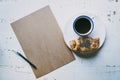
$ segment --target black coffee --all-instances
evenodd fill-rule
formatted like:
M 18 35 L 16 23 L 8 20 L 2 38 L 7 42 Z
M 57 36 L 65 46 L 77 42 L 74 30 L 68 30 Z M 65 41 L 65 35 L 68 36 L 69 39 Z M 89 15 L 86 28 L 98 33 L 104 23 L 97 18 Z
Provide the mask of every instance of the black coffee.
M 85 18 L 81 18 L 77 20 L 76 19 L 75 25 L 74 25 L 77 32 L 83 34 L 88 32 L 91 28 L 91 24 L 89 20 Z

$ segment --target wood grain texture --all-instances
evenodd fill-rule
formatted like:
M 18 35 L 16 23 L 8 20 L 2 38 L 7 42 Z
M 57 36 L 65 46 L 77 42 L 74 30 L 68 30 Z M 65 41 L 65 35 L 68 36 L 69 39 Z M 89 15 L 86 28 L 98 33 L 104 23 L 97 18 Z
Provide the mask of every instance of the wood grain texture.
M 27 57 L 32 63 L 36 65 L 38 69 L 36 71 L 33 67 L 32 70 L 34 71 L 35 75 L 37 78 L 46 74 L 68 63 L 74 60 L 74 57 L 70 51 L 66 46 L 64 42 L 62 32 L 61 32 L 59 27 L 49 7 L 50 6 L 47 6 L 25 17 L 20 19 L 21 20 L 16 21 L 11 24 L 14 31 L 23 49 L 23 50 Z

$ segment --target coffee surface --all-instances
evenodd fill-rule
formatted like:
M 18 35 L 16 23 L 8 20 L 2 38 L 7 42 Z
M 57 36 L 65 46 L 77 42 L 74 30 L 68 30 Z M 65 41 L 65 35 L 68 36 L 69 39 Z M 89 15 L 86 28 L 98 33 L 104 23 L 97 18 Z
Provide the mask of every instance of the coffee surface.
M 81 18 L 79 19 L 75 22 L 75 26 L 74 24 L 76 30 L 78 33 L 82 33 L 83 34 L 88 32 L 91 28 L 91 24 L 89 20 L 85 18 Z

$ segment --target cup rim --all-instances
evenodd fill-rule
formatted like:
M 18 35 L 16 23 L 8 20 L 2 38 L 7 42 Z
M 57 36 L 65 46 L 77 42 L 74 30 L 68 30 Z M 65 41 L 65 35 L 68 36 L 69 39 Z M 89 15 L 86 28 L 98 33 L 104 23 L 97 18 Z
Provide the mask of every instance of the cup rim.
M 94 25 L 92 18 L 89 18 L 91 17 L 84 15 L 80 15 L 82 16 L 79 16 L 74 20 L 73 25 L 73 29 L 77 35 L 82 36 L 87 36 L 88 35 L 93 31 Z M 81 33 L 77 32 L 77 30 L 75 28 L 75 24 L 77 20 L 82 19 L 80 18 L 85 18 L 89 20 L 91 25 L 91 26 L 90 30 L 86 33 Z

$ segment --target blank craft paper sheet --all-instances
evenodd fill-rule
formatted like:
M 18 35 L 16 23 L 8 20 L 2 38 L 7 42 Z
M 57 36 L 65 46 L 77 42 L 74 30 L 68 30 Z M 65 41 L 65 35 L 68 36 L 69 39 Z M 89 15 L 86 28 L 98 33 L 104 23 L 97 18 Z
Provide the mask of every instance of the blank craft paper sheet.
M 50 72 L 58 68 L 63 66 L 68 63 L 74 60 L 74 56 L 65 44 L 63 39 L 63 35 L 52 13 L 49 6 L 47 6 L 23 18 L 12 23 L 11 24 L 12 27 L 26 55 L 29 60 L 35 65 L 36 65 L 37 69 L 32 68 L 37 78 L 49 73 Z

